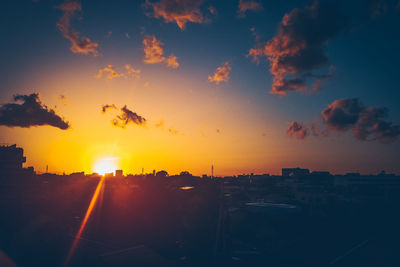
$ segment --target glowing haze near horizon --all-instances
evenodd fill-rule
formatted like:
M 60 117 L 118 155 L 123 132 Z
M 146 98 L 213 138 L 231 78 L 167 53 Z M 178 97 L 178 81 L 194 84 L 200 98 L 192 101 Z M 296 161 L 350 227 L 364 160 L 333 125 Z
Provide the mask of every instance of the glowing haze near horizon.
M 2 34 L 0 72 L 1 89 L 0 94 L 0 142 L 24 147 L 27 163 L 23 166 L 34 166 L 37 171 L 44 171 L 48 164 L 50 172 L 67 173 L 82 171 L 91 173 L 100 159 L 117 158 L 115 165 L 126 173 L 149 173 L 154 169 L 167 171 L 171 174 L 187 171 L 197 175 L 210 174 L 211 164 L 215 166 L 215 175 L 228 175 L 246 173 L 279 173 L 282 167 L 303 167 L 340 173 L 349 172 L 376 173 L 383 170 L 400 174 L 400 146 L 398 128 L 400 117 L 398 73 L 400 11 L 396 1 L 388 0 L 385 8 L 370 4 L 377 1 L 322 1 L 311 3 L 307 1 L 193 1 L 176 0 L 161 1 L 7 1 L 3 3 L 4 12 L 0 28 Z M 23 98 L 13 99 L 14 95 L 29 95 L 37 93 L 44 114 L 55 112 L 42 120 L 27 118 L 27 123 L 21 126 L 21 117 L 12 120 L 13 112 L 5 113 L 5 104 L 23 104 Z M 337 110 L 351 113 L 347 118 L 337 117 Z M 170 3 L 181 5 L 177 12 L 167 8 Z M 339 14 L 333 14 L 333 8 L 323 9 L 325 5 L 334 5 Z M 325 16 L 334 21 L 334 27 L 323 21 Z M 281 44 L 285 39 L 293 42 L 284 49 Z M 286 21 L 292 21 L 294 25 L 282 26 Z M 29 112 L 20 116 L 33 116 Z

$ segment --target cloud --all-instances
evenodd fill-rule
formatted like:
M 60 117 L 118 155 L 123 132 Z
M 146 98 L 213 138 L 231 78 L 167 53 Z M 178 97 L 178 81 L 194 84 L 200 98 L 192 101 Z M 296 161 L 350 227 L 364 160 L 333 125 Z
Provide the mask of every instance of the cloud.
M 113 65 L 110 64 L 105 67 L 105 68 L 98 70 L 98 72 L 96 76 L 96 78 L 103 78 L 103 77 L 107 79 L 108 80 L 112 80 L 116 78 L 118 78 L 122 76 L 122 74 L 117 73 L 115 70 Z
M 161 41 L 157 40 L 155 36 L 154 35 L 152 36 L 146 36 L 143 41 L 143 45 L 145 56 L 143 61 L 148 64 L 151 64 L 164 63 L 169 67 L 174 68 L 178 68 L 179 64 L 177 60 L 177 57 L 172 54 L 171 54 L 169 58 L 164 57 L 164 52 L 163 45 L 164 45 Z
M 106 104 L 104 105 L 102 105 L 102 112 L 104 113 L 109 109 L 119 109 L 113 104 L 110 105 Z
M 384 107 L 379 107 L 365 106 L 356 98 L 350 99 L 339 99 L 334 101 L 321 111 L 321 115 L 322 121 L 326 128 L 321 130 L 319 125 L 314 122 L 311 126 L 311 130 L 302 124 L 297 122 L 291 122 L 287 134 L 290 136 L 294 136 L 299 139 L 303 139 L 309 135 L 325 137 L 331 132 L 343 133 L 346 132 L 351 131 L 355 139 L 362 141 L 378 141 L 385 144 L 391 143 L 397 140 L 400 136 L 400 125 L 396 125 L 389 121 L 387 119 L 389 111 Z
M 115 69 L 113 65 L 109 64 L 105 68 L 98 70 L 98 72 L 95 77 L 101 79 L 99 78 L 104 78 L 108 80 L 112 80 L 116 78 L 129 78 L 131 77 L 136 78 L 140 78 L 141 70 L 133 68 L 130 64 L 126 64 L 124 67 L 125 71 L 124 73 L 118 73 Z
M 174 68 L 178 68 L 179 66 L 179 64 L 177 60 L 177 57 L 173 55 L 171 55 L 166 61 L 168 67 Z
M 336 100 L 330 104 L 321 112 L 324 123 L 327 125 L 328 129 L 340 132 L 346 131 L 353 127 L 357 123 L 360 114 L 364 107 L 359 103 L 358 99 L 340 99 Z
M 354 98 L 355 99 L 340 99 L 333 102 L 321 112 L 323 120 L 328 130 L 339 132 L 344 132 L 352 129 L 353 136 L 358 140 L 365 141 L 377 140 L 383 143 L 393 143 L 400 135 L 400 125 L 394 125 L 393 123 L 386 120 L 388 116 L 388 109 L 384 107 L 378 107 L 364 106 L 359 100 Z
M 90 54 L 94 56 L 98 56 L 97 46 L 98 48 L 98 43 L 92 41 L 87 37 L 82 37 L 78 32 L 71 28 L 71 20 L 76 12 L 80 12 L 82 10 L 80 2 L 73 0 L 67 0 L 57 8 L 61 9 L 63 13 L 60 19 L 57 23 L 57 28 L 61 31 L 63 35 L 66 39 L 70 40 L 71 44 L 70 50 L 74 53 L 79 53 L 87 55 Z
M 400 1 L 398 0 L 365 0 L 365 5 L 367 14 L 369 18 L 370 19 L 374 19 L 380 16 L 382 16 L 392 12 L 393 10 L 400 9 Z
M 286 95 L 289 91 L 303 91 L 307 90 L 307 80 L 311 78 L 319 80 L 309 72 L 313 71 L 327 65 L 329 61 L 324 49 L 329 39 L 335 36 L 346 28 L 347 20 L 338 10 L 336 6 L 326 3 L 320 4 L 316 1 L 302 9 L 296 8 L 289 13 L 285 14 L 278 28 L 278 33 L 274 38 L 267 42 L 262 44 L 258 44 L 255 48 L 250 49 L 248 55 L 252 57 L 254 61 L 259 62 L 259 57 L 266 56 L 270 64 L 270 73 L 274 76 L 271 91 L 272 94 Z M 317 88 L 323 83 L 319 82 Z
M 215 73 L 213 74 L 215 75 L 210 75 L 209 74 L 208 79 L 210 82 L 214 82 L 218 85 L 221 82 L 227 82 L 229 79 L 229 75 L 232 68 L 229 62 L 224 62 L 221 66 L 217 68 Z
M 180 132 L 178 130 L 171 128 L 169 128 L 168 131 L 170 133 L 173 135 L 179 135 Z
M 127 104 L 120 109 L 113 104 L 109 105 L 108 104 L 102 106 L 102 111 L 103 113 L 107 112 L 107 110 L 111 109 L 115 109 L 120 111 L 120 114 L 118 115 L 111 121 L 113 125 L 117 127 L 124 128 L 129 124 L 143 125 L 145 124 L 147 120 L 143 117 L 134 112 L 127 108 Z
M 238 12 L 238 16 L 241 17 L 245 17 L 247 11 L 258 11 L 263 10 L 263 5 L 262 7 L 261 3 L 254 1 L 249 1 L 239 0 Z
M 140 69 L 136 69 L 131 66 L 130 64 L 126 64 L 125 67 L 126 73 L 124 75 L 125 77 L 129 77 L 140 78 L 141 71 Z
M 64 130 L 70 128 L 69 122 L 64 120 L 63 118 L 56 114 L 54 110 L 49 108 L 40 101 L 39 93 L 33 93 L 29 95 L 14 95 L 14 101 L 18 102 L 22 102 L 21 104 L 17 103 L 10 103 L 0 106 L 0 125 L 11 127 L 22 127 L 27 128 L 33 126 L 49 125 Z
M 163 128 L 164 126 L 164 122 L 165 121 L 161 120 L 155 124 L 155 127 L 158 128 Z
M 153 2 L 149 0 L 146 1 L 143 8 L 150 9 L 153 11 L 146 14 L 155 18 L 163 18 L 166 23 L 176 23 L 181 30 L 184 30 L 188 22 L 197 23 L 204 23 L 208 21 L 203 15 L 200 9 L 200 7 L 204 1 L 202 0 L 161 0 L 158 2 Z
M 308 135 L 309 137 L 309 129 L 302 124 L 295 121 L 292 121 L 289 126 L 289 127 L 286 132 L 286 134 L 292 137 L 296 137 L 298 139 L 305 139 Z

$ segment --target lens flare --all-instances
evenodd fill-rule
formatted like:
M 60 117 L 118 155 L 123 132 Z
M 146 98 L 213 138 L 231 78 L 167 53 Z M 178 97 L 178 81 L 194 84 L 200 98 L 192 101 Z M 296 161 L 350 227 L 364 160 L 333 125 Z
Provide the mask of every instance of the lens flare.
M 63 266 L 68 266 L 68 265 L 75 250 L 87 223 L 94 208 L 95 207 L 100 194 L 104 193 L 104 181 L 105 179 L 103 175 L 100 180 L 96 188 L 89 205 L 84 218 L 76 235 L 67 256 Z M 102 195 L 101 198 L 102 200 Z

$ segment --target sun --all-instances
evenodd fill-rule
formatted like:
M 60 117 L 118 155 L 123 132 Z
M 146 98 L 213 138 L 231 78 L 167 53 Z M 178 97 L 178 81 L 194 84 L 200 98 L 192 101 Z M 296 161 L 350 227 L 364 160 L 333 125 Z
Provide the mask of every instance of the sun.
M 102 158 L 98 159 L 94 165 L 93 169 L 94 171 L 95 172 L 101 175 L 105 175 L 107 173 L 114 173 L 115 170 L 118 169 L 117 162 L 117 158 L 113 157 L 105 157 L 107 158 Z

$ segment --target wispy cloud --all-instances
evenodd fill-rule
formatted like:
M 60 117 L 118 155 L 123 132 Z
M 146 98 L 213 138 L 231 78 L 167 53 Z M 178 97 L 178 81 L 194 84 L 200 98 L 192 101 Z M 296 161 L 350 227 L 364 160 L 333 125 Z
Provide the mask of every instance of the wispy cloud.
M 221 66 L 217 68 L 215 73 L 213 75 L 209 75 L 208 78 L 209 81 L 212 82 L 216 83 L 217 85 L 222 82 L 227 82 L 229 79 L 229 75 L 232 68 L 229 62 L 224 62 Z
M 238 16 L 241 17 L 245 17 L 247 11 L 259 11 L 263 10 L 263 7 L 261 3 L 255 1 L 249 0 L 251 1 L 239 0 L 238 12 Z
M 116 78 L 129 78 L 131 77 L 136 78 L 140 78 L 141 70 L 133 68 L 130 64 L 126 64 L 124 67 L 124 72 L 118 72 L 116 71 L 114 66 L 110 64 L 105 67 L 101 69 L 99 69 L 95 77 L 101 79 L 99 78 L 104 78 L 107 80 L 112 80 Z
M 55 110 L 49 108 L 41 102 L 40 98 L 38 93 L 33 93 L 29 95 L 14 95 L 14 101 L 23 103 L 10 103 L 0 106 L 0 125 L 11 127 L 22 127 L 29 128 L 27 127 L 46 125 L 52 126 L 64 130 L 70 128 L 69 122 L 64 120 L 65 119 L 56 114 Z
M 105 68 L 98 70 L 98 72 L 96 76 L 96 78 L 103 78 L 103 77 L 108 80 L 113 80 L 113 79 L 121 77 L 122 75 L 116 72 L 113 65 L 110 64 L 105 67 Z
M 208 21 L 201 12 L 200 7 L 204 1 L 202 0 L 160 0 L 159 2 L 155 2 L 148 0 L 145 1 L 144 7 L 153 11 L 146 14 L 155 18 L 163 18 L 166 23 L 176 23 L 181 30 L 184 30 L 188 22 L 197 23 L 204 23 Z
M 87 55 L 90 54 L 94 56 L 98 55 L 97 46 L 98 48 L 98 43 L 91 41 L 88 37 L 80 36 L 80 34 L 71 27 L 71 20 L 74 16 L 76 12 L 80 12 L 82 10 L 81 3 L 77 1 L 73 0 L 67 0 L 62 4 L 58 8 L 62 10 L 63 14 L 57 24 L 57 28 L 61 31 L 63 35 L 66 39 L 70 40 L 71 44 L 70 50 L 74 53 L 78 53 Z
M 164 57 L 164 51 L 163 47 L 164 45 L 161 41 L 157 40 L 155 36 L 153 35 L 151 36 L 146 36 L 143 41 L 143 46 L 145 55 L 143 61 L 148 64 L 154 64 L 163 63 L 172 68 L 177 68 L 179 67 L 179 63 L 177 58 L 175 55 L 171 54 L 168 58 Z

